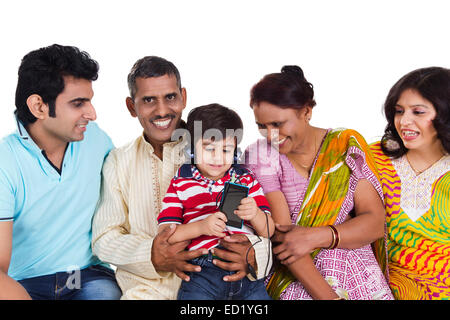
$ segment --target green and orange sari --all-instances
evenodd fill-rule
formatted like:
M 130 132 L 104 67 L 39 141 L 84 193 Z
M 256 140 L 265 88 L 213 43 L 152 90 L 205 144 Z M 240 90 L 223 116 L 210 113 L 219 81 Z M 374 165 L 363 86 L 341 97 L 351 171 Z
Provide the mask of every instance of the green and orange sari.
M 358 179 L 362 177 L 369 180 L 382 198 L 382 192 L 374 160 L 364 139 L 357 131 L 346 129 L 337 129 L 329 132 L 323 142 L 312 170 L 309 182 L 296 222 L 297 226 L 310 227 L 316 227 L 336 224 L 339 216 L 348 215 L 353 207 L 353 196 Z M 297 280 L 285 266 L 277 266 L 267 286 L 268 293 L 275 299 L 279 299 L 281 294 Z M 380 239 L 376 247 L 382 271 L 380 271 L 375 258 L 371 261 L 376 265 L 369 268 L 371 270 L 378 268 L 378 274 L 380 285 L 377 290 L 385 292 L 384 296 L 389 296 L 390 294 L 386 281 L 383 276 L 386 265 L 386 255 L 384 239 Z M 350 253 L 344 249 L 333 249 L 338 251 L 342 250 L 338 254 L 332 253 L 328 256 L 335 258 L 343 267 L 339 272 L 349 279 L 354 275 L 347 274 L 352 268 L 349 254 L 366 255 L 367 251 L 363 252 L 356 250 Z M 344 292 L 352 290 L 350 281 L 346 283 L 339 284 L 345 286 Z M 312 254 L 313 259 L 322 251 L 327 249 L 317 249 Z M 379 280 L 373 280 L 376 276 L 370 278 L 373 283 Z M 357 170 L 359 178 L 354 178 Z M 372 297 L 358 296 L 363 299 Z M 373 255 L 369 245 L 368 251 Z M 344 257 L 340 261 L 337 256 Z

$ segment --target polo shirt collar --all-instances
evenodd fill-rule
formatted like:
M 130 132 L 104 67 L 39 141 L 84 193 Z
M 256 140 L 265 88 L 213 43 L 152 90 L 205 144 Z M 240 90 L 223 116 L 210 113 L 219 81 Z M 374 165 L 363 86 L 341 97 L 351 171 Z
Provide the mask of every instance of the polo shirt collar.
M 17 129 L 17 133 L 20 141 L 24 146 L 27 149 L 31 152 L 35 152 L 36 153 L 41 154 L 42 150 L 39 147 L 30 136 L 28 132 L 24 126 L 16 116 Z
M 191 166 L 192 178 L 199 180 L 203 180 L 209 183 L 215 184 L 213 183 L 223 184 L 230 179 L 235 172 L 236 171 L 233 165 L 230 168 L 224 175 L 225 176 L 216 181 L 210 179 L 203 176 L 195 165 L 189 165 Z
M 27 131 L 23 125 L 17 117 L 15 117 L 16 122 L 17 126 L 18 133 L 20 138 L 26 140 L 27 140 L 31 139 Z
M 16 116 L 17 129 L 17 133 L 20 139 L 19 140 L 28 151 L 36 156 L 44 169 L 47 173 L 52 175 L 56 174 L 55 177 L 60 178 L 62 171 L 54 166 L 47 157 L 44 150 L 39 147 L 30 136 L 28 132 L 24 126 Z M 64 155 L 63 163 L 67 164 L 70 160 L 66 153 L 70 143 L 68 143 L 65 150 Z

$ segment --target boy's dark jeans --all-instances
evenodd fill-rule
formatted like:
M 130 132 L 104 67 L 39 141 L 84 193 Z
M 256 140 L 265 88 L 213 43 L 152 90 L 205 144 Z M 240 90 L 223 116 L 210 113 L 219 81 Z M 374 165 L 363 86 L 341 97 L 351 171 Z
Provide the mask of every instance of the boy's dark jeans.
M 263 280 L 250 281 L 246 276 L 241 280 L 233 282 L 227 282 L 223 281 L 223 277 L 234 273 L 222 269 L 216 266 L 212 263 L 213 257 L 212 253 L 209 251 L 208 255 L 202 256 L 191 261 L 192 264 L 201 266 L 202 270 L 199 272 L 193 272 L 189 273 L 190 281 L 188 282 L 183 281 L 179 290 L 178 295 L 178 300 L 272 300 L 266 291 Z

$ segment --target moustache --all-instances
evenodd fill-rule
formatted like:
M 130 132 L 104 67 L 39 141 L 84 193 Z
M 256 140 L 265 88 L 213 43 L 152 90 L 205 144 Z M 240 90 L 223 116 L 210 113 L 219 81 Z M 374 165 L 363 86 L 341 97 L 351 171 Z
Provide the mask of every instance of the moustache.
M 173 114 L 166 114 L 168 115 L 160 116 L 156 116 L 150 119 L 149 121 L 151 122 L 162 119 L 169 119 L 167 118 L 174 119 L 176 116 Z

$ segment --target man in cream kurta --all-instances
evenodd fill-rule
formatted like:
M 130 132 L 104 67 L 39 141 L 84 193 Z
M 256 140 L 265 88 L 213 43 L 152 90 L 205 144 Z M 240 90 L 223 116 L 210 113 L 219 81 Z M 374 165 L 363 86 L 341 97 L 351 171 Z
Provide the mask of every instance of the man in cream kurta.
M 184 162 L 183 151 L 184 144 L 182 140 L 171 142 L 170 138 L 175 129 L 179 127 L 181 122 L 181 113 L 186 104 L 186 91 L 181 87 L 178 71 L 174 65 L 164 59 L 156 57 L 146 57 L 137 61 L 133 67 L 128 78 L 131 97 L 127 98 L 127 106 L 132 116 L 137 117 L 144 129 L 144 133 L 134 141 L 120 148 L 111 151 L 104 164 L 101 200 L 93 221 L 93 251 L 100 259 L 117 266 L 116 277 L 123 293 L 122 299 L 175 299 L 181 280 L 175 273 L 158 271 L 152 262 L 155 258 L 152 253 L 157 236 L 157 217 L 161 209 L 162 201 L 170 182 L 180 165 Z M 262 278 L 266 269 L 270 269 L 271 259 L 267 238 L 261 241 L 255 236 L 248 236 L 254 250 L 258 278 Z M 191 259 L 204 253 L 189 252 Z M 245 251 L 240 254 L 245 257 Z
M 104 163 L 103 172 L 103 186 L 101 202 L 94 219 L 93 238 L 93 245 L 94 251 L 103 261 L 107 261 L 117 266 L 116 278 L 123 292 L 123 298 L 136 299 L 175 299 L 177 291 L 181 281 L 174 273 L 158 274 L 151 262 L 151 248 L 158 229 L 157 218 L 161 208 L 161 200 L 167 188 L 179 165 L 178 161 L 174 161 L 172 155 L 174 150 L 180 143 L 172 142 L 164 145 L 162 161 L 155 155 L 153 148 L 142 135 L 130 144 L 112 151 Z

